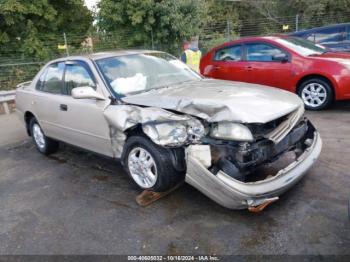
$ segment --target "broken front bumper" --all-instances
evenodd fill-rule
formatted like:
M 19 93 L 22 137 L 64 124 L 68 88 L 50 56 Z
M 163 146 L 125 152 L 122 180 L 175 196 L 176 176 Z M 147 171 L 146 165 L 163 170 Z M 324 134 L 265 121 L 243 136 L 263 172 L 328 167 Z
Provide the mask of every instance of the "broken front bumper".
M 208 170 L 202 163 L 195 154 L 186 154 L 187 167 L 186 182 L 190 184 L 207 196 L 224 207 L 232 209 L 242 209 L 259 206 L 259 205 L 276 200 L 279 196 L 290 188 L 304 176 L 317 159 L 321 151 L 322 145 L 322 141 L 318 133 L 315 131 L 312 143 L 297 159 L 286 167 L 278 171 L 276 175 L 261 181 L 244 183 L 235 179 L 220 171 L 215 175 Z

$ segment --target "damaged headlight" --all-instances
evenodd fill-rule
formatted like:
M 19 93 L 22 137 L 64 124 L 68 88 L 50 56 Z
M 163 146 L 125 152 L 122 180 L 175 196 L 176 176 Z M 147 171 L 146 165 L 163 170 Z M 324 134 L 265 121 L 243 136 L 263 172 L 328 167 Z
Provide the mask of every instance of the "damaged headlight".
M 186 127 L 184 125 L 176 123 L 177 124 L 171 123 L 162 123 L 158 124 L 148 124 L 143 126 L 143 131 L 156 143 L 162 145 L 174 146 L 177 145 L 182 144 L 186 141 L 188 136 Z
M 207 132 L 207 131 L 201 122 L 197 119 L 193 119 L 187 122 L 187 131 L 189 136 L 189 140 L 194 141 L 199 141 Z
M 210 131 L 210 136 L 214 138 L 239 141 L 253 141 L 253 136 L 249 128 L 241 124 L 236 123 L 222 122 L 223 123 L 218 123 L 213 126 Z
M 170 135 L 175 142 L 178 143 L 184 143 L 187 139 L 188 135 L 187 134 L 187 130 L 185 126 L 181 125 L 180 125 L 176 127 L 170 132 Z
M 173 146 L 177 146 L 182 145 L 186 143 L 199 143 L 200 139 L 208 132 L 203 125 L 199 120 L 195 119 L 191 119 L 187 121 L 170 122 L 160 123 L 150 123 L 142 125 L 143 132 L 151 138 L 153 142 L 160 145 Z

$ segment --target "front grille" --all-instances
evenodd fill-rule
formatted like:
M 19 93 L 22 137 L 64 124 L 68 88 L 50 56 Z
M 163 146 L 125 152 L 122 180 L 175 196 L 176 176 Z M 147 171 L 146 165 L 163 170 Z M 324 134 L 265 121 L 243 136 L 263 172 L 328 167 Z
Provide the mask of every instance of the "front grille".
M 250 125 L 249 127 L 257 141 L 262 138 L 266 138 L 276 143 L 277 143 L 283 139 L 293 128 L 295 126 L 300 122 L 304 113 L 304 107 L 300 106 L 298 109 L 288 114 L 277 119 L 264 124 L 256 125 Z
M 287 119 L 288 115 L 286 115 L 279 118 L 269 122 L 262 124 L 247 124 L 248 127 L 251 131 L 254 136 L 257 140 L 260 138 L 264 138 L 266 134 L 270 133 L 272 131 L 276 128 L 284 121 Z

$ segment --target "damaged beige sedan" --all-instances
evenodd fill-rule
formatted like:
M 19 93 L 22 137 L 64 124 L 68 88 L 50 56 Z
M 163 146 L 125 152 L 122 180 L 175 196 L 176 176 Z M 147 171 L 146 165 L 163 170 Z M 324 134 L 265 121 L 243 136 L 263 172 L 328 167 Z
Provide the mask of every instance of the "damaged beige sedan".
M 314 127 L 304 116 L 303 102 L 294 94 L 273 88 L 245 83 L 216 80 L 203 78 L 174 57 L 162 52 L 148 51 L 119 51 L 63 58 L 47 63 L 31 82 L 19 85 L 16 96 L 17 110 L 37 148 L 41 153 L 50 154 L 57 150 L 60 141 L 120 160 L 126 171 L 139 187 L 158 192 L 167 191 L 184 180 L 218 203 L 230 209 L 259 208 L 272 202 L 302 178 L 319 156 L 322 145 L 321 139 Z

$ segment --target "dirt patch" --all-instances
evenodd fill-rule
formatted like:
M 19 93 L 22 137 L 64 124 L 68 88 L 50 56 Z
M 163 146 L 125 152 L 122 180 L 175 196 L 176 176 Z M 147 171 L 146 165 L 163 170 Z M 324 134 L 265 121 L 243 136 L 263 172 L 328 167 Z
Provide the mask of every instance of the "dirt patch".
M 100 181 L 105 181 L 109 180 L 109 176 L 103 175 L 96 175 L 92 177 L 94 178 L 92 179 Z

